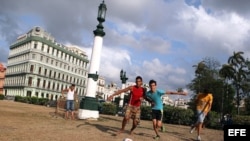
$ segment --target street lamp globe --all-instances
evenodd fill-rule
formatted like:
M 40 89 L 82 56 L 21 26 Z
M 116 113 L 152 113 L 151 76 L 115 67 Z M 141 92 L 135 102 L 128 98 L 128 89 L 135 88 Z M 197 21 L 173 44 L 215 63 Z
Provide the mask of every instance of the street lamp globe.
M 99 22 L 104 22 L 105 20 L 105 19 L 107 8 L 104 2 L 104 0 L 99 6 L 98 10 L 98 14 L 97 19 Z

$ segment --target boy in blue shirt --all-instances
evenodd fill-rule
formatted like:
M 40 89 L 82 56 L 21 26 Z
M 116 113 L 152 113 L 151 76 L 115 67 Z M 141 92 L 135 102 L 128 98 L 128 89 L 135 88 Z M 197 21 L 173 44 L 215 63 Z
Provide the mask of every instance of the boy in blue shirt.
M 168 91 L 164 92 L 163 90 L 159 90 L 156 88 L 157 82 L 154 80 L 150 80 L 149 83 L 150 90 L 146 93 L 146 98 L 147 96 L 150 100 L 151 98 L 152 112 L 152 117 L 153 127 L 156 134 L 157 135 L 153 138 L 155 139 L 159 139 L 160 137 L 158 131 L 158 129 L 162 127 L 163 108 L 163 104 L 161 98 L 162 96 L 166 94 L 179 95 L 187 95 L 187 93 L 183 92 L 178 92 Z

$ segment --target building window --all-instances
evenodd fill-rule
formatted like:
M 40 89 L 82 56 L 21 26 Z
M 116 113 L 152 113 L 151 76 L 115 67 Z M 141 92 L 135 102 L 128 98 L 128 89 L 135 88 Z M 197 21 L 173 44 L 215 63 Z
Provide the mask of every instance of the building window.
M 45 50 L 44 49 L 44 44 L 42 44 L 41 51 Z
M 30 72 L 33 73 L 34 69 L 34 65 L 31 65 L 30 68 Z
M 53 65 L 53 60 L 51 60 L 51 64 Z
M 46 77 L 47 73 L 47 69 L 44 70 L 44 74 Z
M 44 98 L 44 93 L 41 93 L 41 97 Z
M 50 89 L 50 82 L 48 82 L 48 87 L 46 88 Z
M 56 72 L 54 72 L 54 76 L 52 77 L 56 78 Z
M 27 97 L 31 97 L 31 91 L 27 91 Z
M 46 82 L 46 80 L 44 80 L 43 83 L 43 88 L 45 88 Z
M 40 61 L 43 61 L 43 56 L 40 56 Z
M 52 74 L 52 71 L 50 69 L 49 76 L 50 78 Z
M 53 82 L 52 88 L 54 91 L 55 87 L 55 83 Z
M 37 81 L 37 87 L 40 87 L 40 78 L 38 78 Z
M 47 50 L 47 53 L 49 53 L 50 48 L 48 46 Z
M 34 44 L 34 49 L 37 49 L 37 43 Z
M 38 97 L 38 92 L 35 92 L 35 96 Z
M 56 65 L 57 67 L 58 63 L 57 61 L 55 65 Z
M 28 86 L 32 86 L 32 77 L 29 77 L 28 80 Z
M 35 59 L 35 54 L 32 54 L 32 59 Z
M 57 85 L 57 92 L 59 89 L 59 82 Z
M 47 58 L 46 61 L 47 64 L 49 62 L 49 58 Z
M 38 72 L 38 74 L 41 74 L 41 67 L 39 67 Z

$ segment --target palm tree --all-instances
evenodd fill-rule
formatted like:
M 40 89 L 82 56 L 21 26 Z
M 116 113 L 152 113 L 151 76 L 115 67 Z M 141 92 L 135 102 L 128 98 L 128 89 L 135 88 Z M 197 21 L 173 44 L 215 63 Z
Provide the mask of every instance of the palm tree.
M 228 80 L 232 79 L 235 73 L 235 70 L 231 64 L 224 64 L 220 70 L 219 69 L 219 74 L 223 79 Z
M 240 103 L 241 97 L 240 99 L 241 82 L 243 82 L 247 75 L 247 73 L 245 69 L 246 67 L 245 62 L 246 64 L 245 58 L 241 55 L 245 53 L 243 52 L 238 51 L 240 52 L 235 52 L 232 54 L 234 55 L 229 57 L 228 62 L 233 67 L 234 71 L 234 75 L 232 76 L 233 82 L 234 87 L 235 85 L 236 91 L 236 96 L 237 108 L 237 112 L 239 115 L 239 109 Z
M 235 71 L 233 67 L 231 66 L 233 65 L 228 64 L 224 64 L 220 70 L 219 71 L 219 76 L 223 79 L 224 83 L 225 85 L 226 83 L 226 95 L 227 93 L 226 97 L 228 98 L 228 81 L 232 79 L 235 73 Z M 221 117 L 223 116 L 224 106 L 224 93 L 222 93 L 221 101 L 222 99 L 221 108 Z M 227 100 L 228 102 L 228 99 Z

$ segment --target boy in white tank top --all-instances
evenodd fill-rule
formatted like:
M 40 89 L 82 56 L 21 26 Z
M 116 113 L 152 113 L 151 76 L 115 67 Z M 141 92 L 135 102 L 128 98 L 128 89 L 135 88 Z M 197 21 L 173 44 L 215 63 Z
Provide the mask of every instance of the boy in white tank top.
M 68 92 L 67 93 L 66 98 L 66 111 L 65 118 L 68 119 L 69 119 L 69 112 L 71 112 L 71 119 L 75 120 L 73 119 L 75 119 L 74 114 L 74 109 L 75 111 L 74 106 L 74 100 L 76 100 L 76 96 L 77 96 L 75 89 L 75 84 L 72 84 L 70 87 L 70 88 L 62 90 L 62 97 L 64 97 L 64 93 Z

